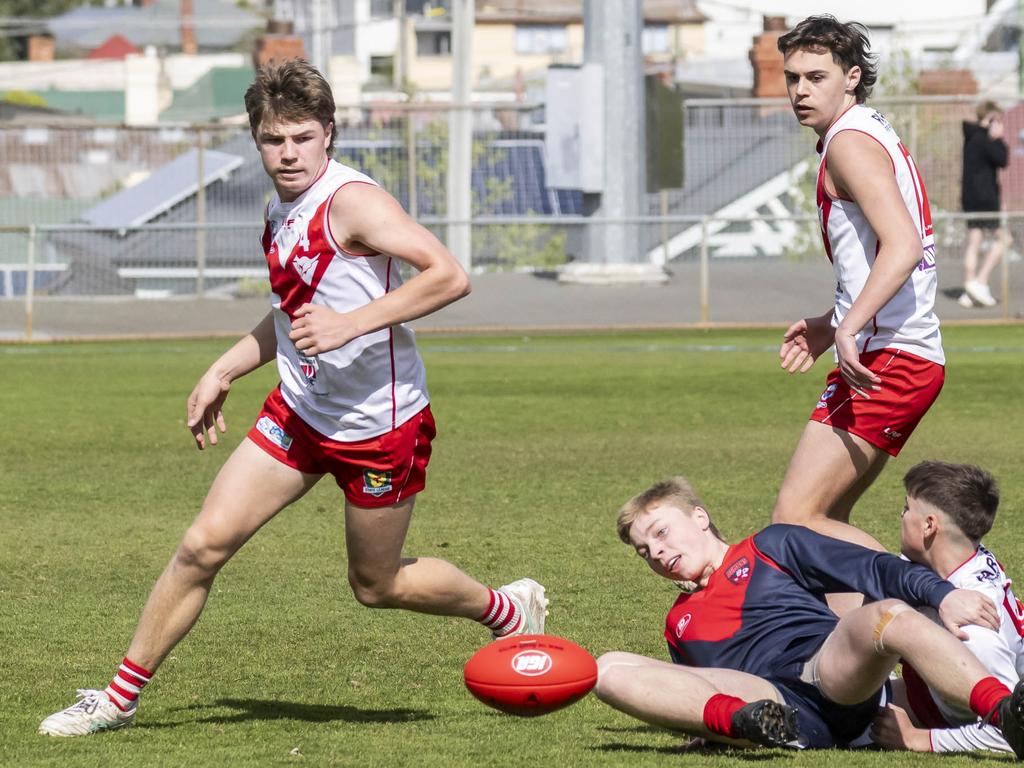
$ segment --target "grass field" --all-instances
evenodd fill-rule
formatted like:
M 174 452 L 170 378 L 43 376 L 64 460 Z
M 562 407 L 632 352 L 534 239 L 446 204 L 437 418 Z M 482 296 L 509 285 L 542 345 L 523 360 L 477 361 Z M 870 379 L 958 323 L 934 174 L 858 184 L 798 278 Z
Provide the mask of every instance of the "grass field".
M 67 765 L 202 766 L 329 765 L 380 766 L 738 766 L 769 759 L 791 766 L 884 766 L 895 758 L 881 753 L 674 753 L 680 737 L 641 726 L 590 698 L 545 718 L 522 720 L 501 715 L 477 703 L 462 687 L 461 666 L 488 635 L 470 622 L 361 608 L 346 588 L 339 492 L 328 480 L 266 527 L 220 574 L 204 616 L 147 687 L 136 729 L 84 739 L 45 739 L 34 732 L 41 717 L 72 702 L 76 687 L 103 687 L 123 654 L 146 596 L 231 447 L 244 435 L 275 376 L 269 367 L 237 383 L 226 406 L 230 432 L 217 449 L 196 453 L 183 421 L 185 397 L 206 365 L 227 345 L 222 341 L 0 347 L 0 408 L 5 426 L 0 468 L 0 764 L 7 766 Z M 546 585 L 552 602 L 548 631 L 574 639 L 596 654 L 617 648 L 664 657 L 661 628 L 675 590 L 649 572 L 614 535 L 613 518 L 619 503 L 651 482 L 679 472 L 691 478 L 727 537 L 741 538 L 766 524 L 779 481 L 828 368 L 823 361 L 802 378 L 780 372 L 775 351 L 779 330 L 575 336 L 426 338 L 421 342 L 439 429 L 427 490 L 420 497 L 406 551 L 444 557 L 494 586 L 528 574 Z M 897 545 L 902 473 L 923 457 L 980 463 L 995 473 L 1004 490 L 1000 516 L 987 541 L 1012 574 L 1024 574 L 1024 546 L 1019 535 L 1024 493 L 1021 459 L 1024 327 L 949 328 L 946 389 L 899 459 L 893 462 L 855 510 L 854 520 L 890 547 Z M 901 765 L 977 765 L 978 758 L 900 755 Z

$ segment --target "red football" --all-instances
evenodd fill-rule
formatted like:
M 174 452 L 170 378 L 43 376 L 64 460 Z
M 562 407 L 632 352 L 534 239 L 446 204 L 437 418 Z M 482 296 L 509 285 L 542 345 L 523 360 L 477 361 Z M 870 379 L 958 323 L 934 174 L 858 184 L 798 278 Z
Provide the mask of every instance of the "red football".
M 569 705 L 589 693 L 597 682 L 597 665 L 593 656 L 582 647 L 566 639 L 549 635 L 522 635 L 497 640 L 477 651 L 467 662 L 464 669 L 465 684 L 472 694 L 483 703 L 507 713 L 522 716 L 535 716 L 545 714 Z

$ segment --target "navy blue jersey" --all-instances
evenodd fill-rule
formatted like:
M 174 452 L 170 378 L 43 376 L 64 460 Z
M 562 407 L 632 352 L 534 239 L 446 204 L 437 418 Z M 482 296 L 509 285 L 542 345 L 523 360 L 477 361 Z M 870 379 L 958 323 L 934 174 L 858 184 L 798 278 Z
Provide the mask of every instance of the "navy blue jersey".
M 819 534 L 803 526 L 773 525 L 729 548 L 722 562 L 702 591 L 681 595 L 667 615 L 665 634 L 674 661 L 691 666 L 735 669 L 764 677 L 788 677 L 799 673 L 799 663 L 809 659 L 839 622 L 825 602 L 825 592 L 860 592 L 870 600 L 898 598 L 913 606 L 937 606 L 954 587 L 929 569 L 893 556 Z

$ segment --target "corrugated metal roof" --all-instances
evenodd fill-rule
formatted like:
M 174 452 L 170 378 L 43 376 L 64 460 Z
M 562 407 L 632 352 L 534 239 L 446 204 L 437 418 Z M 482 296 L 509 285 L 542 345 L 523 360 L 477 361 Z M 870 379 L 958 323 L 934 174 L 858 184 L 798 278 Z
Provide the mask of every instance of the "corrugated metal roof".
M 181 44 L 180 0 L 155 0 L 151 5 L 144 7 L 102 7 L 80 6 L 47 22 L 59 48 L 95 48 L 117 32 L 137 46 L 154 45 L 177 49 Z M 205 0 L 193 3 L 192 25 L 198 46 L 202 49 L 218 49 L 232 47 L 252 29 L 265 27 L 265 20 L 256 13 L 242 9 L 232 0 Z
M 566 23 L 583 21 L 583 0 L 476 0 L 476 21 L 482 23 L 506 23 L 511 22 L 534 23 Z M 677 23 L 689 23 L 704 22 L 706 18 L 697 7 L 695 0 L 643 0 L 643 15 L 648 22 Z
M 97 226 L 112 227 L 123 227 L 136 226 L 149 221 L 183 200 L 194 195 L 197 190 L 198 157 L 196 149 L 190 149 L 167 164 L 157 169 L 145 180 L 112 196 L 82 215 L 83 221 Z M 243 157 L 207 149 L 204 153 L 204 186 L 225 176 L 244 163 Z
M 215 67 L 189 88 L 175 91 L 171 105 L 160 115 L 161 122 L 205 122 L 220 118 L 244 113 L 244 93 L 255 78 L 255 70 L 251 67 Z

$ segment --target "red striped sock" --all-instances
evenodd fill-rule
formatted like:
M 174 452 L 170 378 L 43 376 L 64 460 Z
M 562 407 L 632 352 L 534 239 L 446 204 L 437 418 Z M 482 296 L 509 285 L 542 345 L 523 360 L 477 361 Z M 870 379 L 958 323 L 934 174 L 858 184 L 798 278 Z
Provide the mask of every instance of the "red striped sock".
M 500 636 L 508 634 L 518 629 L 522 618 L 520 609 L 507 595 L 500 591 L 489 588 L 489 604 L 487 609 L 478 621 L 490 629 L 496 635 Z
M 994 676 L 988 676 L 980 680 L 972 689 L 970 694 L 969 703 L 971 710 L 980 717 L 985 718 L 994 725 L 999 726 L 999 717 L 998 706 L 1003 698 L 1011 695 L 1011 691 Z
M 747 703 L 742 699 L 722 694 L 714 694 L 706 702 L 703 713 L 703 720 L 706 727 L 713 733 L 733 738 L 732 727 L 732 716 Z
M 152 673 L 144 668 L 132 662 L 125 656 L 112 680 L 105 690 L 105 692 L 113 704 L 123 711 L 127 711 L 135 706 L 142 690 L 152 677 Z

